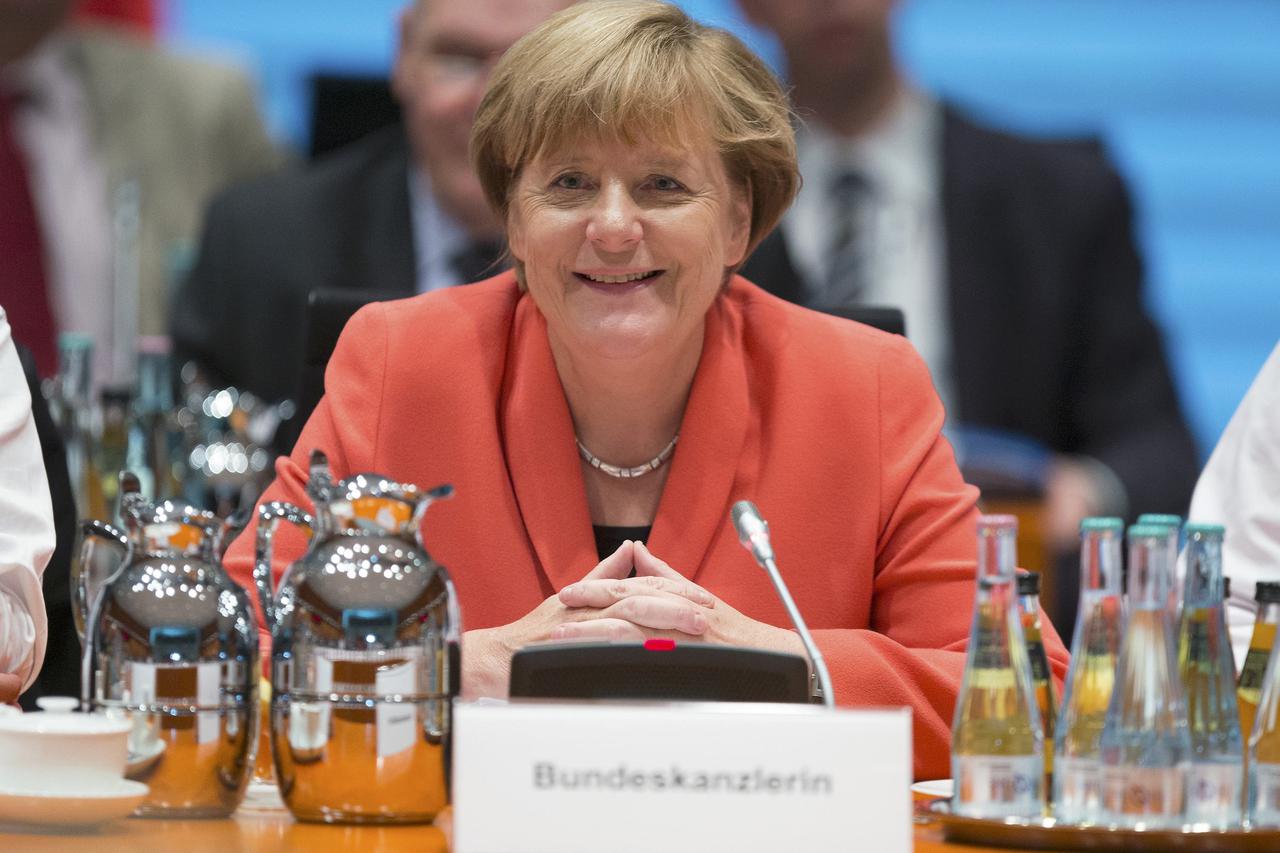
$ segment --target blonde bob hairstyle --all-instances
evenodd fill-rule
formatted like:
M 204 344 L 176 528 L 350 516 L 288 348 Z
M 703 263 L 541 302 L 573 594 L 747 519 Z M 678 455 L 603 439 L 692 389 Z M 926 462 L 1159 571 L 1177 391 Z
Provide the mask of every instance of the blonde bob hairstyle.
M 786 95 L 771 71 L 741 41 L 726 31 L 697 23 L 676 6 L 647 0 L 588 0 L 557 13 L 510 48 L 495 67 L 474 121 L 470 153 L 488 202 L 506 223 L 511 190 L 526 163 L 585 136 L 634 143 L 650 140 L 680 146 L 708 135 L 722 157 L 729 178 L 748 190 L 752 204 L 749 249 L 754 249 L 773 228 L 792 201 L 799 186 L 794 134 Z

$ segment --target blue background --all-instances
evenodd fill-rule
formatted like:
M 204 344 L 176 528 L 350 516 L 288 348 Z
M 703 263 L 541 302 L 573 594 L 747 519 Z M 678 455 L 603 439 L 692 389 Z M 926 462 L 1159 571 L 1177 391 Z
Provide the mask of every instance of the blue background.
M 1106 140 L 1134 195 L 1139 238 L 1147 260 L 1149 306 L 1163 328 L 1185 410 L 1205 456 L 1280 334 L 1280 6 L 1271 0 L 915 0 L 902 4 L 895 33 L 904 66 L 923 88 L 957 100 L 991 123 L 1033 134 L 1098 133 Z M 271 128 L 282 139 L 304 149 L 308 113 L 306 77 L 315 70 L 386 74 L 394 52 L 395 18 L 406 0 L 169 0 L 165 34 L 177 47 L 234 58 L 256 75 Z M 779 52 L 766 35 L 747 29 L 731 0 L 687 0 L 681 4 L 701 20 L 733 29 L 776 66 Z

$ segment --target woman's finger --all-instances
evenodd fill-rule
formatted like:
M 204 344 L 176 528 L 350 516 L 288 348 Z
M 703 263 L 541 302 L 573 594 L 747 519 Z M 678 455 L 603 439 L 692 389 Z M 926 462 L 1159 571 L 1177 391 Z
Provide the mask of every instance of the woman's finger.
M 634 564 L 638 576 L 656 576 L 675 580 L 688 582 L 686 578 L 672 568 L 669 564 L 652 554 L 642 542 L 635 542 L 634 547 Z
M 633 542 L 627 539 L 610 555 L 598 563 L 596 567 L 584 576 L 584 580 L 590 579 L 613 578 L 625 578 L 630 574 L 634 565 L 633 558 Z
M 606 580 L 585 580 L 562 589 L 559 594 L 560 601 L 567 607 L 588 607 L 603 609 L 631 596 L 642 595 L 669 595 L 684 599 L 705 607 L 713 607 L 716 599 L 700 587 L 682 578 L 677 580 L 655 575 Z
M 623 619 L 600 618 L 577 622 L 564 623 L 553 630 L 550 638 L 555 641 L 642 642 L 645 638 L 645 634 L 639 627 Z
M 643 629 L 672 630 L 693 636 L 699 636 L 706 632 L 708 624 L 704 609 L 684 599 L 671 596 L 651 596 L 629 596 L 601 611 L 602 618 L 620 618 Z

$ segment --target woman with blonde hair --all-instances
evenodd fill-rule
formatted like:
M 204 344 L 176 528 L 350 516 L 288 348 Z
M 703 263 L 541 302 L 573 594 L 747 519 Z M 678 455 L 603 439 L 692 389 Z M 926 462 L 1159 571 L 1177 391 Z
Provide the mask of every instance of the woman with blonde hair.
M 464 616 L 463 683 L 467 695 L 504 695 L 512 652 L 532 642 L 565 639 L 637 640 L 656 636 L 804 653 L 768 580 L 740 547 L 727 516 L 734 501 L 752 498 L 770 520 L 783 569 L 832 671 L 837 701 L 844 705 L 910 705 L 914 712 L 916 774 L 947 776 L 950 720 L 964 661 L 974 576 L 975 490 L 963 483 L 941 429 L 944 415 L 924 365 L 905 339 L 784 303 L 733 274 L 790 204 L 797 188 L 794 140 L 785 95 L 770 71 L 731 34 L 695 23 L 675 6 L 654 2 L 587 2 L 559 13 L 515 45 L 497 65 L 475 121 L 472 155 L 488 199 L 505 225 L 515 270 L 481 283 L 366 307 L 348 324 L 329 367 L 326 394 L 264 499 L 301 500 L 307 455 L 322 447 L 340 474 L 372 470 L 421 484 L 454 483 L 457 497 L 429 514 L 423 537 L 456 580 Z M 249 580 L 251 534 L 233 547 L 232 571 Z M 1059 677 L 1067 655 L 1050 628 L 1046 642 Z M 297 556 L 303 542 L 280 539 L 278 553 Z

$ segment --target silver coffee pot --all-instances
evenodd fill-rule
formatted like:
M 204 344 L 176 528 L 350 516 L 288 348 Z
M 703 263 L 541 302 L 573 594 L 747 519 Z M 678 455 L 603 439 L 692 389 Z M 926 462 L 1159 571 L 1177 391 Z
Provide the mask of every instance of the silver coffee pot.
M 429 821 L 449 803 L 448 781 L 452 699 L 459 693 L 461 624 L 456 593 L 448 572 L 427 554 L 420 537 L 420 521 L 432 502 L 453 494 L 450 485 L 427 491 L 377 475 L 361 473 L 334 483 L 325 454 L 313 451 L 306 490 L 315 510 L 310 514 L 291 504 L 275 501 L 259 506 L 254 578 L 272 635 L 271 739 L 280 794 L 296 818 L 323 822 L 402 823 Z M 299 526 L 311 537 L 307 552 L 286 569 L 274 594 L 271 585 L 272 539 L 281 520 Z
M 153 503 L 141 494 L 138 478 L 126 472 L 120 479 L 122 531 L 101 521 L 84 521 L 75 595 L 86 625 L 82 674 L 82 708 L 132 720 L 126 777 L 147 783 L 151 791 L 135 813 L 142 816 L 215 817 L 230 815 L 242 801 L 253 766 L 258 724 L 258 635 L 249 594 L 231 580 L 221 566 L 222 550 L 237 526 L 206 511 L 168 501 Z

